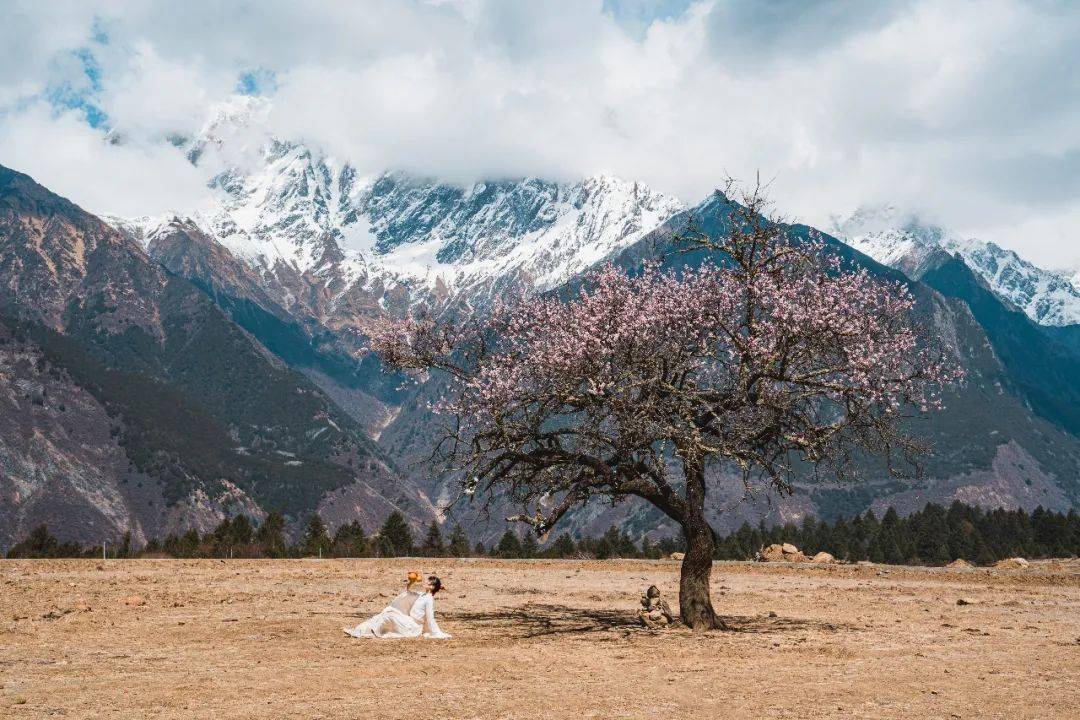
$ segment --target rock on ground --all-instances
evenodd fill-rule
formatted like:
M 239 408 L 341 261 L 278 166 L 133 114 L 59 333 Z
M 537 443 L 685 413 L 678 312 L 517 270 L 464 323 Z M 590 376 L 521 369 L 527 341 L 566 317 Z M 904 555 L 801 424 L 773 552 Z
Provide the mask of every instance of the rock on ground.
M 1015 557 L 1013 558 L 1004 559 L 995 563 L 995 567 L 1010 569 L 1020 569 L 1029 567 L 1029 562 L 1025 559 L 1021 557 Z
M 783 544 L 773 544 L 759 551 L 757 557 L 757 561 L 772 562 L 809 562 L 809 559 L 795 546 L 789 543 Z

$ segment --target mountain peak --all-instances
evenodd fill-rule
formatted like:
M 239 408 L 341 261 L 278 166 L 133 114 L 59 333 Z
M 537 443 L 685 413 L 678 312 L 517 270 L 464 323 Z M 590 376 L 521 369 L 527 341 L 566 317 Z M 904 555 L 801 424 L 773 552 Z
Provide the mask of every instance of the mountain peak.
M 1016 253 L 991 242 L 965 237 L 937 225 L 924 223 L 917 215 L 902 211 L 890 205 L 858 209 L 846 218 L 833 218 L 831 232 L 856 249 L 882 263 L 901 270 L 917 279 L 932 264 L 935 254 L 942 251 L 958 255 L 987 282 L 995 294 L 1022 310 L 1033 320 L 1044 325 L 1064 326 L 1080 323 L 1080 287 L 1066 279 L 1023 259 Z
M 277 299 L 287 308 L 299 296 L 322 297 L 329 290 L 332 305 L 358 293 L 381 293 L 396 287 L 418 300 L 431 301 L 457 294 L 480 295 L 509 284 L 522 283 L 545 291 L 625 248 L 683 208 L 677 199 L 609 174 L 599 174 L 573 182 L 557 182 L 535 177 L 491 179 L 460 186 L 396 170 L 364 171 L 297 142 L 268 135 L 263 122 L 271 104 L 266 99 L 238 98 L 218 108 L 198 135 L 184 144 L 190 162 L 210 170 L 217 204 L 190 221 L 261 275 L 277 277 L 288 296 Z M 129 220 L 109 219 L 148 245 L 152 227 L 163 222 L 159 217 Z M 297 283 L 326 287 L 301 293 Z

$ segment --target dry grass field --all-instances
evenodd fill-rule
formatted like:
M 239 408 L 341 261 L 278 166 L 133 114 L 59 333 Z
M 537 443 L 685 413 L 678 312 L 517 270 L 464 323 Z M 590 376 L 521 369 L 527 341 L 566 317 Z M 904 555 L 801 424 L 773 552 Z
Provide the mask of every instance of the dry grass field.
M 674 601 L 678 566 L 666 561 L 506 561 L 402 560 L 196 561 L 137 560 L 125 561 L 0 561 L 0 717 L 21 718 L 801 718 L 1080 718 L 1080 564 L 1036 563 L 1024 570 L 953 570 L 857 566 L 797 566 L 719 563 L 713 577 L 716 605 L 733 627 L 728 632 L 648 631 L 633 624 L 641 588 L 654 582 Z M 382 608 L 408 568 L 440 572 L 448 586 L 436 603 L 443 628 L 454 635 L 452 640 L 356 641 L 341 630 Z

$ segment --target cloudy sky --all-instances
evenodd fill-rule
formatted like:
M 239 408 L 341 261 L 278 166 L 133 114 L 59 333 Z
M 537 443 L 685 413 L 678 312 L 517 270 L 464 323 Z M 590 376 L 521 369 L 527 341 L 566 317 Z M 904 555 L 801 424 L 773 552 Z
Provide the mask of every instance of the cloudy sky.
M 167 140 L 196 132 L 214 106 L 238 92 L 271 97 L 271 131 L 310 143 L 369 172 L 399 167 L 462 182 L 487 177 L 537 175 L 564 180 L 600 172 L 624 175 L 696 203 L 727 176 L 770 179 L 778 208 L 789 217 L 819 225 L 862 204 L 890 203 L 965 233 L 999 242 L 1046 266 L 1080 266 L 1080 3 L 1048 0 L 926 1 L 589 0 L 373 0 L 369 2 L 205 2 L 0 0 L 0 163 L 24 171 L 94 211 L 134 215 L 188 207 L 205 195 L 204 179 Z M 106 143 L 109 132 L 123 133 L 126 143 Z

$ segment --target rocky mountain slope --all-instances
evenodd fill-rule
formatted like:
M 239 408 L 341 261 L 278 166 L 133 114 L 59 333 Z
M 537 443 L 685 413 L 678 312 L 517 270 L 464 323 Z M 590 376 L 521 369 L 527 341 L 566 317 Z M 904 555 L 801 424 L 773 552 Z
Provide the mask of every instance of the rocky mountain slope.
M 454 496 L 453 484 L 423 463 L 437 434 L 428 404 L 440 391 L 437 377 L 404 389 L 370 357 L 356 359 L 365 318 L 422 304 L 482 312 L 488 300 L 518 285 L 539 292 L 572 286 L 591 265 L 610 259 L 629 265 L 664 255 L 690 216 L 708 233 L 723 233 L 730 203 L 718 195 L 691 209 L 639 184 L 603 176 L 567 183 L 515 178 L 460 187 L 398 172 L 365 173 L 295 142 L 276 140 L 260 128 L 265 102 L 245 97 L 222 108 L 198 136 L 178 141 L 181 151 L 212 176 L 213 203 L 199 210 L 153 218 L 108 218 L 108 226 L 9 170 L 0 191 L 0 302 L 8 340 L 0 345 L 0 420 L 12 418 L 2 450 L 11 461 L 0 467 L 0 494 L 13 500 L 0 510 L 0 544 L 41 519 L 79 518 L 70 534 L 85 540 L 110 528 L 151 535 L 190 524 L 206 525 L 225 514 L 283 508 L 297 520 L 315 508 L 333 525 L 359 516 L 371 530 L 395 507 L 419 526 Z M 864 213 L 841 224 L 832 247 L 884 277 L 911 283 L 931 333 L 957 348 L 969 380 L 949 398 L 947 409 L 916 426 L 935 447 L 919 482 L 898 482 L 869 458 L 857 486 L 804 477 L 792 499 L 747 498 L 721 467 L 714 468 L 717 527 L 799 519 L 810 512 L 828 517 L 896 504 L 903 509 L 956 499 L 987 505 L 1073 507 L 1080 501 L 1080 337 L 1074 332 L 1075 296 L 1011 253 L 893 217 Z M 633 533 L 669 534 L 664 518 L 646 506 L 630 502 L 578 511 L 561 529 L 596 534 L 614 523 Z M 467 503 L 448 516 L 464 522 L 474 538 L 489 542 L 506 530 L 498 506 L 488 518 Z M 60 409 L 51 397 L 79 398 Z M 701 255 L 679 255 L 677 262 L 700 262 Z
M 918 218 L 903 213 L 893 206 L 861 208 L 846 219 L 835 218 L 831 232 L 865 254 L 884 264 L 900 269 L 913 277 L 920 277 L 924 264 L 939 250 L 960 255 L 969 267 L 982 277 L 996 294 L 1022 310 L 1037 323 L 1053 326 L 1080 324 L 1080 290 L 1075 283 L 1053 272 L 1042 269 L 994 243 L 963 237 L 937 226 L 923 224 Z
M 227 317 L 206 292 L 155 264 L 132 239 L 19 173 L 0 166 L 0 310 L 3 316 L 0 386 L 4 451 L 0 456 L 0 543 L 8 542 L 42 520 L 54 520 L 59 533 L 92 541 L 130 531 L 138 538 L 194 524 L 204 528 L 227 514 L 241 510 L 257 516 L 267 509 L 281 509 L 296 518 L 322 506 L 376 523 L 393 507 L 404 507 L 418 520 L 432 513 L 420 489 L 395 474 L 392 463 L 349 415 L 305 377 L 288 366 Z

